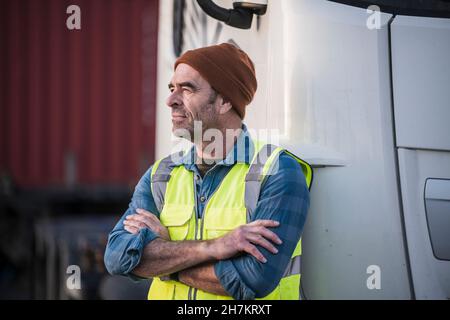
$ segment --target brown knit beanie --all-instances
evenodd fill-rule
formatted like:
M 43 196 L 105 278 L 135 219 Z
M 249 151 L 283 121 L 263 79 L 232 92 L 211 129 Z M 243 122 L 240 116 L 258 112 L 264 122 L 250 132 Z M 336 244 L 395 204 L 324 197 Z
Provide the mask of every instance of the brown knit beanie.
M 174 67 L 174 71 L 180 63 L 187 64 L 199 72 L 204 79 L 220 94 L 225 98 L 229 99 L 232 105 L 243 120 L 245 113 L 245 108 L 252 100 L 257 88 L 254 64 L 245 52 L 239 49 L 235 46 L 227 43 L 205 47 L 185 52 L 181 57 L 176 60 Z

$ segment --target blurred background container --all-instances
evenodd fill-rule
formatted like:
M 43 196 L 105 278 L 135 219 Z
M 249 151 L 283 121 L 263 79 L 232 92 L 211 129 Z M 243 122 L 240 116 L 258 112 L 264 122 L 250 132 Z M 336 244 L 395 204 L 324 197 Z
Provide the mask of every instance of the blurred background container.
M 154 160 L 157 44 L 158 30 L 158 0 L 72 0 L 5 0 L 0 2 L 0 241 L 0 298 L 34 298 L 67 299 L 144 297 L 149 283 L 135 284 L 123 277 L 112 281 L 103 267 L 103 253 L 107 234 L 126 209 L 136 182 Z M 82 275 L 82 290 L 76 294 L 65 292 L 66 267 L 73 264 L 81 266 Z M 81 30 L 69 30 L 66 26 L 68 5 L 78 5 L 81 10 Z

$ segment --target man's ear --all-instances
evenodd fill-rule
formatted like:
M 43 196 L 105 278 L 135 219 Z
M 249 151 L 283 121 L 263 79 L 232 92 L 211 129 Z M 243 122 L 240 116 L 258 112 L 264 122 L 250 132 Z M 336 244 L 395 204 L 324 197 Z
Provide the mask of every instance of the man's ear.
M 227 113 L 228 112 L 232 109 L 232 105 L 230 101 L 226 98 L 225 98 L 220 95 L 219 98 L 218 112 L 222 115 Z

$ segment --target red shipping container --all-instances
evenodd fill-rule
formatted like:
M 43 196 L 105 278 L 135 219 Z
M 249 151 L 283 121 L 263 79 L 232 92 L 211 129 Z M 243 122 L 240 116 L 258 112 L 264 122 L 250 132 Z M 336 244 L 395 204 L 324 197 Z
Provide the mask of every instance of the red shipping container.
M 2 0 L 0 4 L 0 162 L 0 174 L 7 175 L 20 187 L 34 187 L 96 185 L 134 185 L 139 177 L 154 160 L 157 44 L 158 28 L 158 0 Z M 81 30 L 68 30 L 66 20 L 72 14 L 65 12 L 70 5 L 78 5 L 81 13 Z

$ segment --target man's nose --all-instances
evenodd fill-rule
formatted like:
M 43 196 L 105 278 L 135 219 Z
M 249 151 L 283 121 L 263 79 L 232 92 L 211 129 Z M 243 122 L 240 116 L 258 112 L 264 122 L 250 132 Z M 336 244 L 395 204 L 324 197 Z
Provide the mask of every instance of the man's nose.
M 166 100 L 166 103 L 168 107 L 173 107 L 180 106 L 181 104 L 181 98 L 179 94 L 178 90 L 173 90 L 169 95 Z

